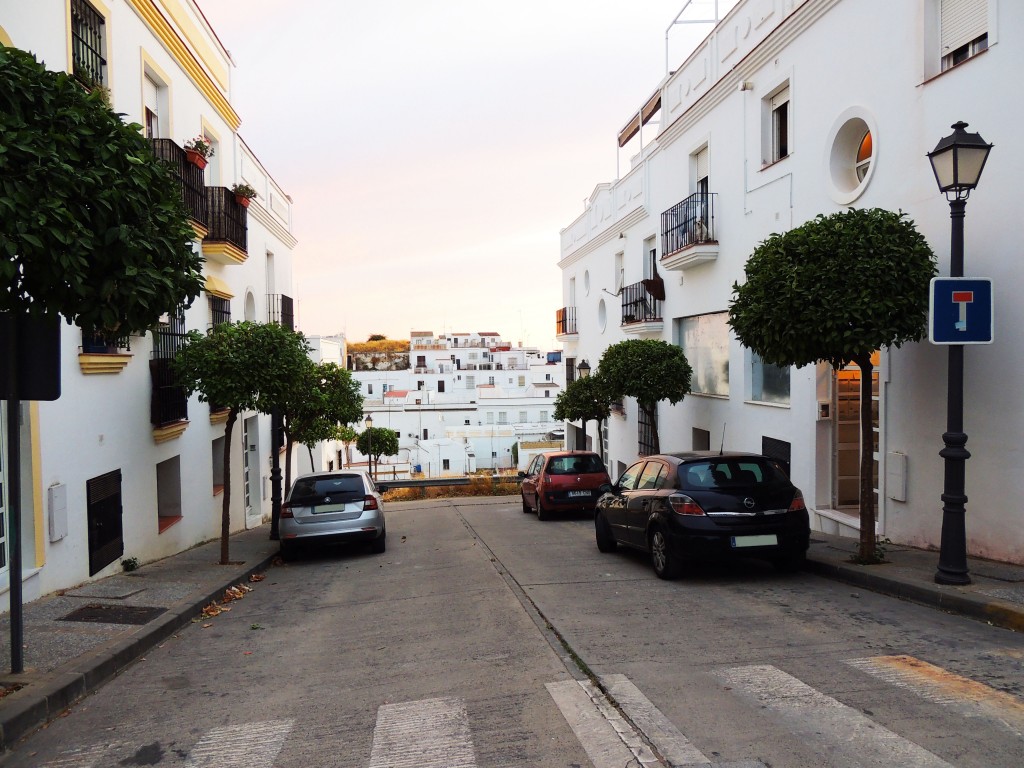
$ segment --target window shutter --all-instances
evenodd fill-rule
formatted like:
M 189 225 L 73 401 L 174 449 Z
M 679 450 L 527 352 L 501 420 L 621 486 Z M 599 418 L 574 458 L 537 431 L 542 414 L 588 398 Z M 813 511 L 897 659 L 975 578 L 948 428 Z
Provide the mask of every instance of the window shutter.
M 706 146 L 696 154 L 696 180 L 699 181 L 709 176 L 709 156 L 708 149 Z
M 946 55 L 981 36 L 987 33 L 987 0 L 941 0 L 941 54 Z
M 782 90 L 771 98 L 771 109 L 774 110 L 783 104 L 787 103 L 790 99 L 790 90 L 788 86 Z
M 143 81 L 144 101 L 144 106 L 155 114 L 159 114 L 158 103 L 158 89 L 156 83 L 150 77 L 145 76 Z

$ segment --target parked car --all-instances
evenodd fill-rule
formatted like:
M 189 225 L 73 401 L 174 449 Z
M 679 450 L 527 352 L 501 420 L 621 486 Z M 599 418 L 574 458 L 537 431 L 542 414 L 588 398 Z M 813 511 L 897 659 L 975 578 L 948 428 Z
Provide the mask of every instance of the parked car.
M 547 520 L 555 512 L 569 512 L 584 513 L 593 511 L 602 485 L 610 484 L 610 478 L 600 457 L 596 453 L 588 451 L 559 451 L 542 453 L 536 456 L 524 472 L 520 472 L 522 504 L 524 513 L 536 511 L 539 520 Z
M 383 553 L 386 549 L 386 531 L 383 500 L 374 483 L 366 473 L 356 470 L 345 470 L 304 474 L 295 479 L 281 509 L 279 532 L 282 559 L 291 559 L 300 545 L 356 541 L 367 541 L 373 553 Z
M 677 577 L 685 563 L 739 556 L 768 559 L 783 572 L 802 568 L 809 543 L 809 519 L 802 494 L 791 482 L 782 463 L 762 455 L 732 452 L 692 452 L 653 455 L 640 459 L 625 470 L 613 486 L 606 486 L 595 510 L 596 543 L 600 552 L 612 552 L 620 544 L 649 552 L 656 575 L 666 579 Z

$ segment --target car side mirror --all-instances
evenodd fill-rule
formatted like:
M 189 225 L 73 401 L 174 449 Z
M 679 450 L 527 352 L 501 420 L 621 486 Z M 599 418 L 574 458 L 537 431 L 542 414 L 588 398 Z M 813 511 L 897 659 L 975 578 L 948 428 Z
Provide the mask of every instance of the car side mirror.
M 608 493 L 616 493 L 615 489 L 610 483 L 605 483 L 600 485 L 598 489 L 599 493 L 603 494 Z
M 524 471 L 519 471 L 518 473 L 518 477 L 521 478 L 525 478 L 526 476 L 526 472 Z

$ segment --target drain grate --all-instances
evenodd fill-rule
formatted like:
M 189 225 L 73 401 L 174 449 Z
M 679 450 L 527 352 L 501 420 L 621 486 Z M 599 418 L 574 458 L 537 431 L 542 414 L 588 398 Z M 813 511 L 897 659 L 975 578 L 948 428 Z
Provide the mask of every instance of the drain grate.
M 131 606 L 103 604 L 89 604 L 76 609 L 59 620 L 67 621 L 137 625 L 143 625 L 165 612 L 167 608 L 159 607 Z

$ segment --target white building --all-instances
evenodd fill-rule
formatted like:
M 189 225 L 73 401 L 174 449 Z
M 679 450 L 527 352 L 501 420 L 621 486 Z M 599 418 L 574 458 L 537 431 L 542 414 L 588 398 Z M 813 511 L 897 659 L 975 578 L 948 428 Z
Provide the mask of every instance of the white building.
M 694 368 L 693 393 L 677 406 L 659 404 L 658 423 L 662 450 L 720 447 L 767 452 L 791 460 L 794 482 L 803 489 L 816 528 L 855 536 L 858 526 L 858 368 L 835 373 L 827 364 L 789 370 L 764 365 L 733 336 L 725 321 L 734 283 L 743 280 L 745 260 L 765 237 L 851 206 L 904 210 L 914 220 L 938 256 L 940 275 L 949 275 L 950 210 L 937 185 L 926 155 L 961 119 L 995 146 L 966 210 L 966 274 L 995 280 L 996 343 L 966 348 L 965 425 L 972 457 L 966 465 L 968 547 L 971 554 L 1024 563 L 1024 533 L 1017 501 L 1024 496 L 1024 475 L 1018 471 L 1024 416 L 1014 382 L 1024 368 L 1024 348 L 1016 336 L 1024 310 L 1015 292 L 1022 275 L 1012 203 L 1023 162 L 1016 138 L 1024 115 L 1024 99 L 1015 98 L 1016 74 L 1024 69 L 1024 4 L 999 0 L 741 0 L 684 62 L 668 62 L 664 79 L 639 102 L 617 137 L 627 159 L 617 179 L 596 185 L 582 213 L 560 233 L 564 306 L 557 315 L 568 364 L 585 357 L 595 368 L 606 346 L 627 338 L 657 338 L 681 345 Z M 925 342 L 879 352 L 876 393 L 877 533 L 895 542 L 938 548 L 942 519 L 943 461 L 938 455 L 945 430 L 947 350 Z M 613 475 L 644 450 L 636 403 L 628 400 L 609 421 L 605 443 Z M 569 444 L 582 441 L 573 427 Z
M 380 465 L 380 477 L 401 476 L 409 472 L 430 477 L 467 474 L 480 470 L 510 470 L 518 467 L 514 457 L 521 441 L 542 439 L 562 425 L 553 420 L 555 398 L 565 385 L 565 372 L 558 353 L 545 353 L 503 341 L 499 334 L 490 332 L 441 334 L 411 332 L 408 368 L 404 370 L 354 371 L 353 376 L 361 383 L 364 413 L 372 416 L 374 426 L 392 429 L 399 433 L 400 455 L 382 460 L 391 466 Z
M 240 118 L 231 105 L 232 61 L 193 0 L 0 0 L 0 43 L 30 51 L 49 68 L 66 71 L 87 82 L 97 78 L 109 91 L 113 109 L 143 126 L 159 156 L 173 163 L 196 234 L 194 247 L 205 255 L 205 290 L 187 311 L 170 313 L 158 332 L 130 338 L 130 348 L 96 348 L 77 328 L 61 323 L 62 397 L 54 402 L 23 403 L 21 415 L 21 506 L 25 600 L 119 571 L 121 557 L 135 557 L 144 563 L 219 537 L 223 486 L 224 421 L 227 413 L 167 385 L 167 363 L 180 345 L 180 333 L 227 319 L 293 323 L 291 201 L 239 135 Z M 232 434 L 232 530 L 261 524 L 270 514 L 270 417 L 242 413 Z M 187 160 L 182 143 L 200 134 L 213 145 L 215 153 L 204 170 Z M 247 208 L 236 200 L 229 187 L 245 181 L 259 193 Z M 0 584 L 9 584 L 7 540 L 0 542 Z M 2 469 L 9 472 L 5 435 Z M 0 476 L 5 493 L 14 478 Z M 6 510 L 6 496 L 0 492 L 0 508 Z M 12 426 L 0 421 L 0 433 Z

